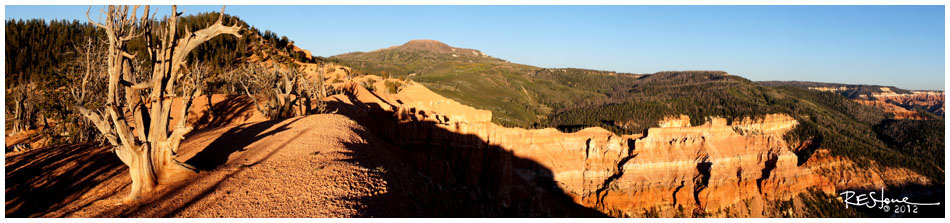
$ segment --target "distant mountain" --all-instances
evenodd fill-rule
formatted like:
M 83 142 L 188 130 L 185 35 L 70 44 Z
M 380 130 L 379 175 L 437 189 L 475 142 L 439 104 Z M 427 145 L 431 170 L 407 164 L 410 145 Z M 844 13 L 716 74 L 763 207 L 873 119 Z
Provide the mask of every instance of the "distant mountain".
M 390 47 L 382 50 L 412 51 L 424 51 L 436 53 L 447 54 L 452 54 L 456 57 L 461 56 L 466 57 L 470 56 L 479 57 L 489 57 L 478 50 L 452 47 L 444 43 L 434 40 L 427 40 L 421 39 L 419 40 L 412 40 L 402 45 Z
M 334 56 L 329 59 L 353 68 L 356 73 L 373 74 L 389 77 L 412 79 L 423 84 L 440 94 L 479 108 L 490 110 L 495 114 L 492 121 L 510 127 L 524 127 L 543 126 L 549 115 L 562 108 L 577 106 L 586 99 L 607 99 L 606 94 L 617 89 L 613 84 L 625 83 L 636 79 L 638 75 L 583 69 L 551 69 L 513 63 L 486 55 L 478 50 L 453 47 L 435 40 L 412 40 L 402 45 L 366 52 L 356 52 Z

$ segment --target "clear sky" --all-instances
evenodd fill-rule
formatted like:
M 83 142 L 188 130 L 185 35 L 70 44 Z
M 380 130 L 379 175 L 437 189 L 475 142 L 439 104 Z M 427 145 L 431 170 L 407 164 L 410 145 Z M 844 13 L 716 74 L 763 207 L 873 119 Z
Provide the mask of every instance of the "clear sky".
M 573 67 L 636 73 L 649 73 L 668 70 L 722 70 L 754 80 L 795 80 L 863 84 L 891 85 L 907 89 L 944 90 L 945 70 L 944 6 L 229 6 L 226 12 L 240 17 L 253 26 L 286 36 L 315 55 L 330 56 L 353 51 L 367 51 L 401 44 L 412 39 L 435 39 L 456 47 L 477 49 L 492 56 L 518 63 L 553 68 Z M 85 19 L 86 6 L 5 6 L 6 18 Z M 188 13 L 220 10 L 220 6 L 180 6 Z M 159 7 L 160 13 L 167 13 L 171 7 Z

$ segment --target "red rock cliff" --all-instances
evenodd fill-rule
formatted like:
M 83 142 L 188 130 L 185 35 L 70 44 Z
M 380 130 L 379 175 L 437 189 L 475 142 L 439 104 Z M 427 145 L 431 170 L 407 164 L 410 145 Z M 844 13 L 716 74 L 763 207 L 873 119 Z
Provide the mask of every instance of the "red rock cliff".
M 361 103 L 379 103 L 383 109 L 393 110 L 400 124 L 395 130 L 403 144 L 464 148 L 472 147 L 487 150 L 494 148 L 505 150 L 517 158 L 531 160 L 540 164 L 551 173 L 541 173 L 520 168 L 516 165 L 504 164 L 500 172 L 482 173 L 478 159 L 511 159 L 496 157 L 486 152 L 468 152 L 451 157 L 456 160 L 441 162 L 431 160 L 421 161 L 431 169 L 448 169 L 444 175 L 455 180 L 473 183 L 485 183 L 485 174 L 500 180 L 491 181 L 499 196 L 507 197 L 531 191 L 523 188 L 509 188 L 503 184 L 510 181 L 529 181 L 541 174 L 550 174 L 559 188 L 574 199 L 576 203 L 597 209 L 614 216 L 643 216 L 649 212 L 658 216 L 670 217 L 686 212 L 687 217 L 694 213 L 716 216 L 760 216 L 763 208 L 748 207 L 750 201 L 757 201 L 754 206 L 768 205 L 761 201 L 786 200 L 812 187 L 833 194 L 834 186 L 808 169 L 797 165 L 797 158 L 781 136 L 799 124 L 788 115 L 774 114 L 758 119 L 737 120 L 731 123 L 721 118 L 711 118 L 702 126 L 689 126 L 689 119 L 685 116 L 667 119 L 657 128 L 651 128 L 643 135 L 627 135 L 619 136 L 601 128 L 589 128 L 573 133 L 566 133 L 553 129 L 530 130 L 518 128 L 507 128 L 491 123 L 490 111 L 475 109 L 443 97 L 418 84 L 410 84 L 398 93 L 370 92 L 356 85 L 350 87 Z M 422 122 L 435 123 L 437 125 L 415 125 Z M 490 145 L 472 145 L 483 141 Z M 459 162 L 474 166 L 456 166 Z
M 921 107 L 926 108 L 926 110 L 938 115 L 944 115 L 945 110 L 944 106 L 945 96 L 944 92 L 934 91 L 914 91 L 909 94 L 900 94 L 888 92 L 885 93 L 873 94 L 873 98 L 879 101 L 890 103 L 902 107 Z

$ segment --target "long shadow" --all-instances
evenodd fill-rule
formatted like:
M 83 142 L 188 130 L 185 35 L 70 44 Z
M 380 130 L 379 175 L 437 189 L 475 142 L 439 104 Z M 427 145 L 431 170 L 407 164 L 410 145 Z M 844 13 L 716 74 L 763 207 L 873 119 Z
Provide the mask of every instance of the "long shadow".
M 367 129 L 355 129 L 357 133 L 367 139 L 367 143 L 345 143 L 352 158 L 347 161 L 371 170 L 387 182 L 386 193 L 356 199 L 367 206 L 358 215 L 364 217 L 608 217 L 604 213 L 578 204 L 557 185 L 552 171 L 533 160 L 519 158 L 506 149 L 486 142 L 476 135 L 455 133 L 442 128 L 446 124 L 428 121 L 398 120 L 393 112 L 386 111 L 374 103 L 352 105 L 341 102 L 328 102 L 329 110 L 339 109 L 341 114 L 349 117 Z M 354 95 L 349 95 L 351 101 L 357 101 Z
M 37 217 L 54 210 L 58 210 L 67 204 L 74 202 L 83 194 L 101 183 L 126 171 L 125 167 L 114 153 L 104 146 L 86 143 L 32 150 L 26 153 L 6 158 L 6 217 Z
M 620 178 L 625 174 L 623 166 L 638 155 L 638 153 L 634 153 L 635 149 L 635 143 L 632 139 L 628 139 L 628 156 L 621 159 L 616 166 L 618 171 L 604 180 L 601 187 L 594 192 L 597 197 L 597 205 L 602 207 L 604 199 L 609 192 L 609 188 L 612 182 Z M 677 191 L 674 191 L 674 206 L 676 202 L 675 197 L 675 193 L 678 192 L 679 188 L 677 188 Z M 590 139 L 588 139 L 588 148 L 589 146 Z
M 300 119 L 293 119 L 293 120 L 270 131 L 264 132 L 273 126 L 285 120 L 275 120 L 262 122 L 251 124 L 245 124 L 235 128 L 231 128 L 221 136 L 217 138 L 205 148 L 189 159 L 184 162 L 200 170 L 212 170 L 227 162 L 229 156 L 235 152 L 244 150 L 249 145 L 261 139 L 288 129 L 286 127 Z
M 202 190 L 198 195 L 191 198 L 184 204 L 160 215 L 164 217 L 173 217 L 184 210 L 213 192 L 225 181 L 231 177 L 247 169 L 245 168 L 240 168 L 217 181 L 213 185 Z M 266 133 L 262 134 L 255 138 L 251 142 L 243 146 L 245 147 L 250 144 L 265 137 L 289 129 L 286 127 L 299 120 L 299 118 L 295 118 L 290 121 Z M 272 150 L 266 155 L 254 163 L 246 165 L 249 166 L 253 166 L 269 158 L 278 151 L 287 146 L 289 142 L 285 142 Z M 265 130 L 269 128 L 264 126 L 271 126 L 278 123 L 287 120 L 276 120 L 274 121 L 259 123 L 263 125 L 255 128 L 253 124 L 250 129 L 262 128 Z M 234 134 L 225 134 L 218 138 L 229 142 L 233 140 L 229 137 L 234 137 L 243 138 L 243 134 L 238 133 Z M 303 130 L 291 138 L 296 138 L 303 134 Z M 166 193 L 166 196 L 177 194 L 178 193 Z M 210 145 L 202 152 L 214 147 Z M 176 189 L 176 191 L 181 189 L 181 187 Z M 140 206 L 139 208 L 146 207 L 144 206 Z M 198 157 L 197 153 L 195 157 Z M 265 124 L 270 123 L 270 125 Z
M 248 146 L 266 137 L 288 130 L 288 126 L 300 119 L 294 118 L 290 120 L 275 120 L 237 126 L 227 131 L 185 162 L 190 165 L 202 171 L 208 171 L 216 169 L 227 163 L 231 154 L 240 151 L 245 151 Z M 222 183 L 232 176 L 245 170 L 245 168 L 240 168 L 228 174 L 208 187 L 200 188 L 200 192 L 194 196 L 184 198 L 180 197 L 181 192 L 191 181 L 178 183 L 162 195 L 138 202 L 127 208 L 118 207 L 102 212 L 98 217 L 127 217 L 138 216 L 161 217 L 173 217 L 214 191 Z M 164 209 L 154 209 L 161 202 L 174 197 L 186 200 L 184 204 Z M 288 144 L 284 143 L 263 157 L 259 162 L 265 160 Z M 247 165 L 252 166 L 258 163 Z M 142 212 L 148 210 L 146 214 Z
M 239 111 L 255 110 L 252 100 L 244 95 L 227 95 L 223 101 L 212 104 L 212 112 L 205 112 L 196 120 L 196 129 L 203 129 L 223 126 L 229 123 L 229 121 L 236 120 L 241 118 L 248 119 L 254 112 L 247 113 Z

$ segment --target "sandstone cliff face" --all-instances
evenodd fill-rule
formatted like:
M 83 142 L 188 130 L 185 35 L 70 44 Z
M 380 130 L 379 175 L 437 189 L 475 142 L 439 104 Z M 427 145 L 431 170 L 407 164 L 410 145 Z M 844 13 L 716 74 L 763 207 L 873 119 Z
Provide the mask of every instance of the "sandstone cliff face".
M 931 185 L 930 179 L 915 172 L 903 168 L 881 167 L 880 169 L 872 168 L 860 168 L 857 163 L 839 156 L 831 155 L 827 149 L 818 149 L 808 160 L 805 165 L 807 167 L 831 182 L 835 188 L 843 190 L 867 190 L 871 191 L 896 186 L 901 186 L 909 184 L 924 185 Z M 872 160 L 871 166 L 878 166 Z
M 944 92 L 932 91 L 914 91 L 913 93 L 909 94 L 886 93 L 874 94 L 872 96 L 879 101 L 883 101 L 903 107 L 920 106 L 926 108 L 926 110 L 934 113 L 938 115 L 944 115 L 945 108 L 944 107 L 945 96 Z
M 853 99 L 858 103 L 882 109 L 884 112 L 894 114 L 894 119 L 903 119 L 922 120 L 926 118 L 915 111 L 908 110 L 904 108 L 888 102 L 880 100 L 873 100 Z
M 941 91 L 911 91 L 911 93 L 900 93 L 894 92 L 890 87 L 880 87 L 880 93 L 865 94 L 861 94 L 854 96 L 847 96 L 859 103 L 883 109 L 885 112 L 894 114 L 896 119 L 913 119 L 918 120 L 927 118 L 910 108 L 921 108 L 938 115 L 943 116 L 945 111 L 944 105 L 945 97 L 945 93 Z M 813 90 L 838 93 L 846 93 L 850 90 L 857 90 L 840 85 L 840 87 L 808 87 L 808 89 Z
M 787 200 L 809 188 L 816 188 L 828 193 L 833 193 L 834 188 L 809 169 L 797 166 L 797 157 L 781 137 L 799 123 L 785 114 L 773 114 L 759 120 L 744 119 L 730 124 L 723 118 L 711 118 L 702 126 L 688 126 L 689 120 L 685 116 L 675 123 L 685 123 L 678 125 L 667 124 L 647 131 L 645 137 L 634 140 L 631 149 L 632 159 L 624 163 L 616 180 L 600 185 L 607 190 L 597 192 L 594 201 L 586 200 L 603 208 L 635 216 L 650 211 L 660 216 L 675 216 L 680 209 L 695 213 L 710 214 L 714 216 L 733 215 L 762 215 L 749 207 L 731 208 L 734 213 L 725 209 L 753 199 L 772 200 Z
M 491 113 L 466 106 L 438 95 L 419 84 L 411 84 L 396 94 L 370 92 L 359 86 L 349 86 L 360 104 L 377 103 L 379 108 L 392 110 L 398 123 L 390 133 L 403 147 L 430 148 L 426 152 L 451 153 L 449 160 L 418 160 L 416 165 L 431 169 L 433 177 L 474 184 L 489 184 L 493 189 L 492 196 L 499 197 L 502 203 L 531 198 L 536 189 L 519 187 L 514 182 L 531 182 L 540 179 L 553 179 L 553 184 L 579 204 L 597 209 L 613 216 L 655 216 L 670 217 L 682 214 L 686 216 L 760 216 L 763 209 L 749 209 L 748 201 L 787 200 L 812 187 L 828 193 L 834 193 L 833 185 L 808 169 L 797 165 L 797 158 L 781 136 L 798 125 L 794 119 L 784 114 L 773 114 L 757 120 L 747 119 L 729 122 L 721 118 L 711 118 L 703 125 L 690 127 L 688 116 L 667 118 L 658 128 L 651 128 L 643 135 L 617 135 L 600 128 L 589 128 L 573 133 L 565 133 L 552 129 L 529 130 L 518 128 L 507 128 L 491 123 Z M 517 159 L 529 160 L 542 166 L 537 168 L 520 164 Z M 500 155 L 499 150 L 512 155 Z M 484 167 L 492 164 L 495 168 Z

